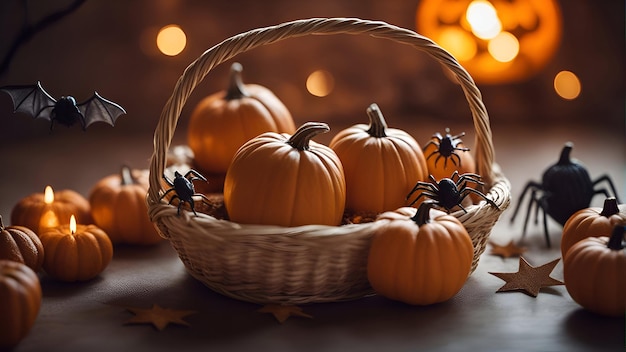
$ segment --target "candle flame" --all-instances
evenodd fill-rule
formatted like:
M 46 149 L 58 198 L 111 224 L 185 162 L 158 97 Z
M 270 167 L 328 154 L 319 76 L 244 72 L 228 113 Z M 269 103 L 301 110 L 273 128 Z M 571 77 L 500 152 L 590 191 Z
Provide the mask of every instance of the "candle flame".
M 52 187 L 48 185 L 48 186 L 45 187 L 44 196 L 44 203 L 47 204 L 52 204 L 54 201 L 54 193 Z
M 75 216 L 72 214 L 70 218 L 70 223 L 69 225 L 71 235 L 76 233 L 76 228 L 77 228 Z

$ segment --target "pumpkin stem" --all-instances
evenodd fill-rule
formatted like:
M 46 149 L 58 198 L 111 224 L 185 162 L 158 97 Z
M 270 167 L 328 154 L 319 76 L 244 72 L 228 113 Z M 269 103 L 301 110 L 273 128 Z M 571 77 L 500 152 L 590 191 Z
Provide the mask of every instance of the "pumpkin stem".
M 3 223 L 2 217 L 0 214 L 0 231 L 4 231 L 5 227 Z
M 430 216 L 430 211 L 433 206 L 434 206 L 434 202 L 432 201 L 424 201 L 418 208 L 416 213 L 411 219 L 419 226 L 421 226 L 430 222 L 431 221 Z
M 227 100 L 231 100 L 240 99 L 245 97 L 249 97 L 250 95 L 246 89 L 243 82 L 242 77 L 243 66 L 240 63 L 236 62 L 231 65 L 230 74 L 230 83 L 225 98 Z
M 309 149 L 309 142 L 311 138 L 318 134 L 328 132 L 330 129 L 328 124 L 319 122 L 307 122 L 297 129 L 295 133 L 290 137 L 287 143 L 293 147 L 301 151 Z
M 133 176 L 131 170 L 127 165 L 123 165 L 120 172 L 121 182 L 122 185 L 132 185 L 137 183 L 136 179 Z
M 614 227 L 614 228 L 608 242 L 607 247 L 608 248 L 612 250 L 622 250 L 624 247 L 624 233 L 626 233 L 626 226 L 620 225 L 618 225 Z
M 370 136 L 377 138 L 381 138 L 386 137 L 386 133 L 387 125 L 382 113 L 380 109 L 375 102 L 368 107 L 366 111 L 369 118 L 370 125 L 367 131 Z
M 605 199 L 602 211 L 600 215 L 607 217 L 607 218 L 613 215 L 618 214 L 620 210 L 619 209 L 617 201 L 618 200 L 614 197 L 609 197 Z
M 559 160 L 557 164 L 560 165 L 567 165 L 571 164 L 570 155 L 573 148 L 573 143 L 571 142 L 567 142 L 564 146 L 561 152 L 561 154 Z

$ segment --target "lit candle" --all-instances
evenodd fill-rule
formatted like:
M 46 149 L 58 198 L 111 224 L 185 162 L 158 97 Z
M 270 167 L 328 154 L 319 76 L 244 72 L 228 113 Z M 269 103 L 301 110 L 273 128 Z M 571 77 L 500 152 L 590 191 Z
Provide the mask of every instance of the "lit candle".
M 71 214 L 75 214 L 77 219 L 82 222 L 87 223 L 91 222 L 91 215 L 90 206 L 88 200 L 78 193 L 71 190 L 62 190 L 54 192 L 51 186 L 46 186 L 44 193 L 37 193 L 29 195 L 18 202 L 14 207 L 11 214 L 11 221 L 12 225 L 20 225 L 28 228 L 39 234 L 42 230 L 64 224 L 68 224 L 69 219 Z
M 113 253 L 113 246 L 107 234 L 97 226 L 92 224 L 85 225 L 77 223 L 76 217 L 72 214 L 68 223 L 55 227 L 46 229 L 39 235 L 45 252 L 43 268 L 46 273 L 59 281 L 70 282 L 90 280 L 100 274 L 108 265 L 112 259 Z

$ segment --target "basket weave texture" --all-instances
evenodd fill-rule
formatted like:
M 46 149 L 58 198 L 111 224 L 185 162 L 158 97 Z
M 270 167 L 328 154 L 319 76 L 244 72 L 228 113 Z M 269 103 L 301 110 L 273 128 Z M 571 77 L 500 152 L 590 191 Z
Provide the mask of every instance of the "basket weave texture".
M 488 115 L 479 91 L 470 75 L 449 53 L 427 38 L 412 31 L 383 22 L 349 18 L 311 18 L 253 30 L 233 36 L 212 47 L 190 64 L 179 79 L 161 114 L 154 136 L 154 150 L 150 165 L 150 186 L 147 199 L 150 218 L 165 238 L 169 240 L 190 274 L 213 290 L 233 298 L 258 303 L 298 304 L 341 301 L 359 298 L 373 293 L 367 279 L 367 259 L 372 236 L 377 226 L 376 222 L 338 226 L 311 225 L 292 227 L 241 224 L 216 218 L 206 214 L 183 211 L 178 216 L 176 207 L 159 199 L 165 190 L 162 178 L 166 164 L 166 158 L 183 106 L 198 83 L 216 66 L 248 50 L 290 38 L 319 34 L 357 34 L 386 39 L 411 46 L 427 54 L 451 70 L 458 80 L 471 110 L 475 131 L 474 157 L 478 171 L 486 185 L 486 196 L 498 205 L 499 210 L 483 201 L 452 214 L 461 221 L 469 233 L 474 245 L 473 273 L 485 248 L 492 228 L 510 201 L 510 185 L 494 161 L 494 152 Z

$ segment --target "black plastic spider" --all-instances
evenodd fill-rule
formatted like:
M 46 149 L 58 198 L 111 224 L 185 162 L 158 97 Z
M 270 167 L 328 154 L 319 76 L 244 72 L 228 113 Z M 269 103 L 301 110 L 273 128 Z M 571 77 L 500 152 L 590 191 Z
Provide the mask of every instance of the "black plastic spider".
M 609 175 L 603 175 L 594 180 L 591 179 L 588 171 L 582 163 L 570 157 L 573 147 L 573 143 L 567 142 L 562 149 L 558 162 L 547 168 L 543 173 L 541 182 L 529 181 L 523 189 L 511 218 L 511 223 L 514 222 L 526 194 L 530 191 L 530 198 L 527 208 L 522 233 L 522 239 L 526 234 L 528 221 L 533 206 L 535 206 L 535 223 L 537 223 L 539 210 L 543 211 L 543 221 L 544 233 L 547 247 L 551 248 L 547 217 L 549 216 L 562 225 L 576 212 L 590 206 L 593 197 L 598 194 L 603 194 L 606 198 L 611 196 L 606 188 L 595 188 L 602 182 L 606 182 L 617 200 L 617 191 Z
M 175 171 L 175 177 L 172 182 L 164 173 L 163 177 L 167 184 L 172 187 L 159 198 L 162 199 L 171 192 L 175 192 L 175 195 L 170 200 L 168 204 L 172 203 L 174 199 L 179 199 L 177 214 L 180 215 L 180 210 L 184 203 L 189 203 L 191 209 L 196 216 L 194 196 L 198 196 L 202 198 L 203 202 L 210 203 L 207 197 L 200 193 L 196 193 L 193 181 L 200 180 L 208 182 L 206 178 L 196 171 L 191 168 L 184 176 L 177 171 Z
M 444 137 L 438 132 L 431 137 L 438 141 L 431 140 L 424 146 L 423 151 L 431 144 L 435 145 L 437 149 L 428 155 L 426 159 L 428 160 L 435 155 L 438 155 L 435 161 L 435 166 L 440 158 L 444 157 L 444 168 L 447 167 L 447 162 L 449 158 L 455 166 L 460 167 L 461 165 L 461 157 L 454 151 L 469 151 L 469 148 L 459 147 L 457 146 L 463 141 L 459 138 L 464 136 L 465 132 L 452 136 L 449 128 L 445 128 L 446 133 Z
M 461 204 L 466 197 L 472 193 L 481 197 L 489 204 L 499 209 L 495 202 L 489 199 L 481 192 L 473 188 L 467 187 L 467 183 L 471 182 L 481 186 L 485 184 L 480 181 L 480 176 L 472 173 L 467 173 L 460 175 L 456 170 L 450 178 L 444 178 L 437 182 L 433 175 L 428 176 L 433 183 L 418 181 L 406 198 L 407 200 L 417 191 L 421 191 L 418 197 L 413 200 L 408 206 L 415 204 L 421 197 L 427 197 L 433 200 L 436 205 L 445 209 L 449 213 L 454 207 L 458 206 L 467 214 L 467 210 Z

